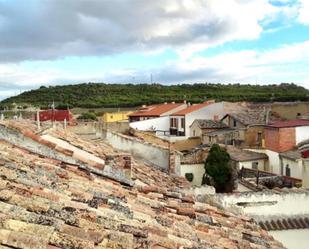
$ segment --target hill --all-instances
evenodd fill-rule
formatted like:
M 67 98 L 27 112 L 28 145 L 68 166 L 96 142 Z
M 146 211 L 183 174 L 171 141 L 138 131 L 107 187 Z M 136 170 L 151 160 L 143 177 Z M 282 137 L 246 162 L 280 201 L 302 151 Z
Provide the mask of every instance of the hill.
M 23 105 L 30 104 L 36 106 L 45 107 L 54 101 L 58 107 L 64 106 L 89 108 L 104 107 L 129 107 L 138 106 L 144 104 L 150 104 L 168 101 L 181 101 L 185 99 L 193 103 L 201 102 L 206 99 L 212 99 L 230 101 L 250 101 L 255 102 L 282 101 L 305 101 L 309 100 L 309 91 L 302 87 L 292 84 L 283 83 L 279 85 L 266 85 L 218 84 L 193 84 L 171 85 L 169 86 L 157 84 L 115 84 L 93 83 L 85 83 L 74 85 L 52 86 L 47 87 L 43 86 L 38 89 L 25 92 L 19 95 L 5 99 L 0 104 L 2 106 L 6 106 L 15 103 L 19 105 Z

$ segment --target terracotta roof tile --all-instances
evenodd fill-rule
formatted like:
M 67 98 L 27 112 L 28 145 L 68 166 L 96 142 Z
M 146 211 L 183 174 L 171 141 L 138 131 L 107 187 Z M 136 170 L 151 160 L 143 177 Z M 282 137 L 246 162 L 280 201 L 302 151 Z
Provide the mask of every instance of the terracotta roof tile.
M 148 106 L 144 108 L 139 109 L 138 111 L 134 112 L 129 115 L 130 117 L 134 117 L 145 116 L 145 117 L 150 116 L 160 116 L 165 113 L 171 111 L 176 108 L 182 106 L 180 105 L 185 105 L 182 103 L 168 103 L 166 104 L 161 104 Z
M 283 128 L 294 127 L 305 126 L 309 126 L 309 120 L 301 119 L 297 119 L 295 120 L 290 120 L 280 121 L 274 122 L 269 125 L 269 127 L 278 128 Z
M 204 103 L 192 105 L 188 107 L 185 109 L 179 111 L 172 114 L 170 115 L 175 116 L 183 116 L 190 113 L 194 112 L 207 106 L 213 103 L 213 101 L 205 101 Z
M 281 244 L 270 237 L 265 236 L 264 231 L 251 219 L 224 211 L 205 203 L 197 202 L 194 197 L 185 193 L 183 189 L 189 186 L 188 182 L 183 178 L 170 176 L 159 170 L 148 166 L 132 157 L 132 175 L 135 185 L 124 185 L 115 179 L 111 179 L 93 172 L 87 168 L 81 168 L 77 165 L 73 165 L 14 146 L 7 142 L 0 140 L 0 243 L 0 247 L 17 248 L 47 248 L 51 249 L 64 248 L 95 248 L 99 249 L 108 248 L 166 248 L 170 249 L 187 248 L 235 248 L 239 247 L 248 248 L 284 248 Z M 117 152 L 103 142 L 98 144 L 90 141 L 84 141 L 75 135 L 59 130 L 51 130 L 49 134 L 64 139 L 74 145 L 100 156 L 107 158 L 112 156 L 115 167 L 120 163 Z

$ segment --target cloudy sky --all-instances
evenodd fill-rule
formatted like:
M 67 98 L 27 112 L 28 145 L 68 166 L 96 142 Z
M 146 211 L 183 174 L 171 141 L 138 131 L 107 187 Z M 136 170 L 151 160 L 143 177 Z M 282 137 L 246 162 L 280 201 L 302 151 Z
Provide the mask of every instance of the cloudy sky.
M 309 0 L 157 0 L 153 1 L 145 0 L 0 0 L 0 99 L 42 85 L 49 85 L 86 82 L 123 82 L 148 83 L 152 73 L 153 81 L 165 84 L 203 82 L 241 83 L 264 84 L 270 83 L 293 82 L 309 88 Z

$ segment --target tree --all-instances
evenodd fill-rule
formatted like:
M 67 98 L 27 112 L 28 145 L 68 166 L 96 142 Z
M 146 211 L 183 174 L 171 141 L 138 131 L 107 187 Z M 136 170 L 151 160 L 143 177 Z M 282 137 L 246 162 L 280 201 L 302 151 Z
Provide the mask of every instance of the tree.
M 83 120 L 90 120 L 97 121 L 97 117 L 95 113 L 91 112 L 85 112 L 87 113 L 83 113 L 76 119 Z
M 229 192 L 233 189 L 232 176 L 232 167 L 230 161 L 230 156 L 225 149 L 220 147 L 218 144 L 214 144 L 211 148 L 205 163 L 205 173 L 203 177 L 203 181 L 202 184 L 208 184 L 212 185 L 216 188 L 216 192 Z

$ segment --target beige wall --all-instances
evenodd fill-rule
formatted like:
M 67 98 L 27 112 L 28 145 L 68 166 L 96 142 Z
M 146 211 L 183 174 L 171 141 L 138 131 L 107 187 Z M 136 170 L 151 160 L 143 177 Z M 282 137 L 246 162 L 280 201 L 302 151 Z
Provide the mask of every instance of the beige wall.
M 272 111 L 277 113 L 282 117 L 288 119 L 293 119 L 297 118 L 297 114 L 299 113 L 302 114 L 300 115 L 309 114 L 309 102 L 288 102 L 286 103 L 273 103 L 272 106 Z
M 183 164 L 179 167 L 181 167 L 181 176 L 185 177 L 185 174 L 188 173 L 192 173 L 194 177 L 192 182 L 190 183 L 194 186 L 201 186 L 203 176 L 205 172 L 204 165 L 205 164 Z
M 258 162 L 258 170 L 260 170 L 265 171 L 266 169 L 265 160 L 252 160 L 254 161 L 250 161 L 238 162 L 238 169 L 241 169 L 242 167 L 252 169 L 252 163 L 254 162 Z

